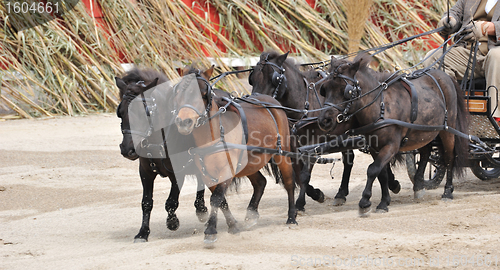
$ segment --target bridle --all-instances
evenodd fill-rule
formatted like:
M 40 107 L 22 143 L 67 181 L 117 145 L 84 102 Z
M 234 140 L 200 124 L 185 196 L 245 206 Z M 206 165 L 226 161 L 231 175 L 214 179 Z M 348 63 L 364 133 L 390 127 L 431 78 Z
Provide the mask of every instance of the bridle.
M 274 98 L 278 98 L 278 94 L 281 86 L 283 85 L 286 90 L 287 84 L 287 79 L 284 73 L 285 73 L 285 68 L 282 67 L 268 60 L 269 54 L 267 54 L 264 60 L 259 62 L 262 66 L 260 70 L 261 72 L 265 65 L 270 65 L 273 70 L 273 73 L 271 79 L 272 83 L 275 88 L 272 94 L 273 99 Z M 250 78 L 253 74 L 253 70 L 252 70 L 249 76 L 249 84 L 252 85 Z M 281 97 L 284 93 L 284 92 L 280 95 Z
M 339 65 L 336 70 L 329 75 L 333 78 L 339 78 L 343 79 L 346 84 L 343 96 L 347 100 L 338 104 L 334 104 L 325 100 L 323 107 L 332 107 L 336 109 L 340 112 L 337 116 L 337 123 L 341 123 L 349 120 L 354 114 L 348 114 L 349 111 L 354 101 L 361 98 L 361 89 L 359 85 L 359 82 L 354 74 L 354 78 L 351 78 L 342 74 L 340 74 L 339 69 L 341 67 L 345 65 Z M 339 106 L 343 104 L 346 104 L 344 108 Z M 348 83 L 351 82 L 352 84 Z M 345 64 L 346 65 L 350 64 Z
M 174 102 L 174 110 L 171 112 L 175 115 L 177 115 L 179 111 L 183 108 L 188 108 L 196 112 L 198 116 L 195 123 L 195 127 L 198 127 L 207 123 L 210 119 L 215 116 L 209 116 L 209 112 L 211 111 L 212 107 L 212 103 L 214 94 L 213 89 L 209 81 L 202 76 L 201 75 L 201 71 L 197 70 L 194 77 L 190 78 L 189 77 L 185 79 L 187 81 L 182 81 L 174 86 L 174 98 L 180 91 L 185 90 L 186 87 L 184 86 L 184 89 L 182 89 L 183 85 L 190 85 L 192 79 L 200 80 L 204 82 L 207 87 L 207 91 L 206 96 L 207 100 L 207 104 L 204 112 L 200 112 L 197 108 L 190 104 L 184 104 L 177 108 Z
M 157 108 L 156 107 L 155 98 L 147 98 L 144 96 L 144 92 L 141 93 L 141 99 L 145 110 L 149 125 L 148 129 L 144 132 L 130 129 L 123 129 L 123 119 L 121 125 L 121 130 L 122 134 L 138 135 L 142 137 L 141 143 L 148 137 L 152 134 L 154 129 L 153 126 L 152 118 L 156 113 Z M 122 119 L 122 115 L 120 113 L 121 107 L 126 101 L 128 105 L 140 94 L 134 94 L 129 92 L 123 95 L 122 99 L 117 108 L 117 116 Z M 136 84 L 142 87 L 146 87 L 143 81 L 137 81 Z M 151 107 L 148 104 L 148 100 L 152 104 Z M 130 121 L 129 124 L 130 127 Z

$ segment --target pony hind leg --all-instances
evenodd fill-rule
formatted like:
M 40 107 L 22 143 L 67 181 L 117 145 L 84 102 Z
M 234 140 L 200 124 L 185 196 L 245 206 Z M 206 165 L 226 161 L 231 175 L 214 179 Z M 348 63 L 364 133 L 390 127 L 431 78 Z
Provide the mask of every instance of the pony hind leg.
M 267 181 L 265 177 L 258 171 L 257 173 L 247 176 L 250 180 L 254 190 L 252 197 L 247 208 L 247 213 L 245 219 L 245 228 L 248 229 L 256 225 L 259 217 L 258 206 L 262 197 Z
M 400 192 L 401 188 L 401 186 L 398 180 L 395 179 L 395 176 L 392 170 L 390 165 L 389 165 L 386 166 L 388 179 L 388 187 L 394 194 L 398 194 Z
M 388 207 L 390 204 L 391 200 L 389 192 L 389 187 L 388 183 L 389 175 L 388 171 L 389 165 L 388 163 L 380 172 L 378 176 L 377 177 L 379 181 L 381 188 L 381 200 L 379 204 L 376 209 L 378 209 L 376 211 L 380 213 L 384 213 L 389 211 Z
M 296 220 L 297 213 L 295 205 L 294 194 L 295 184 L 293 170 L 291 160 L 289 157 L 281 156 L 274 156 L 275 160 L 281 172 L 285 189 L 286 189 L 288 197 L 288 216 L 286 224 L 298 224 Z
M 440 134 L 441 140 L 443 144 L 444 154 L 444 160 L 446 168 L 446 183 L 444 188 L 444 192 L 442 195 L 442 200 L 453 200 L 453 194 L 454 189 L 453 182 L 453 170 L 455 154 L 454 151 L 455 141 L 455 137 L 452 133 L 442 132 Z
M 419 149 L 418 151 L 420 155 L 420 159 L 418 163 L 418 167 L 414 177 L 414 187 L 413 185 L 414 197 L 417 201 L 418 200 L 422 199 L 425 193 L 424 184 L 424 172 L 430 157 L 430 149 L 431 151 L 430 144 Z

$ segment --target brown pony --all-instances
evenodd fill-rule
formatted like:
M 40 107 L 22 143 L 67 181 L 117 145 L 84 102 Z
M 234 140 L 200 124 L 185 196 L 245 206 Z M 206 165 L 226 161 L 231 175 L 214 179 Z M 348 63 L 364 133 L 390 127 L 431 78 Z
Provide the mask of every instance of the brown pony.
M 212 192 L 211 201 L 211 210 L 205 233 L 205 243 L 213 243 L 216 239 L 217 211 L 224 199 L 225 193 L 233 177 L 248 176 L 254 188 L 254 193 L 247 209 L 247 220 L 254 220 L 258 217 L 257 208 L 263 193 L 266 183 L 266 179 L 259 171 L 273 158 L 279 168 L 288 197 L 288 215 L 287 224 L 296 224 L 296 211 L 294 201 L 294 177 L 290 157 L 256 152 L 247 149 L 247 147 L 260 147 L 290 151 L 288 120 L 284 111 L 277 109 L 268 109 L 262 106 L 221 98 L 221 94 L 212 89 L 208 81 L 213 71 L 213 67 L 202 73 L 194 69 L 184 70 L 184 74 L 196 74 L 199 90 L 204 103 L 205 111 L 201 111 L 188 104 L 193 97 L 190 95 L 184 96 L 177 94 L 175 101 L 179 108 L 175 122 L 179 131 L 183 134 L 192 134 L 199 150 L 195 149 L 191 151 L 198 167 L 204 174 L 203 180 Z M 262 95 L 253 95 L 246 98 L 256 102 L 264 102 L 275 105 L 280 104 L 270 96 Z M 237 222 L 232 217 L 225 215 L 228 224 Z
M 467 113 L 464 107 L 464 101 L 458 85 L 452 78 L 440 70 L 430 69 L 416 71 L 411 75 L 404 76 L 397 73 L 379 73 L 368 67 L 373 58 L 367 54 L 359 54 L 353 62 L 332 59 L 330 79 L 322 85 L 320 92 L 325 98 L 325 105 L 329 105 L 330 109 L 323 111 L 318 120 L 323 129 L 332 130 L 336 128 L 337 124 L 352 118 L 356 120 L 361 127 L 351 132 L 366 134 L 374 161 L 369 166 L 367 172 L 367 183 L 359 203 L 360 213 L 366 213 L 370 208 L 373 182 L 380 172 L 399 151 L 408 151 L 416 149 L 424 149 L 438 135 L 443 145 L 445 165 L 447 169 L 447 179 L 442 199 L 453 199 L 453 172 L 460 174 L 467 158 L 467 140 L 459 136 L 459 133 L 467 132 Z M 387 212 L 390 201 L 387 184 L 381 182 L 382 198 L 377 208 Z M 414 187 L 416 198 L 423 189 L 423 172 L 416 172 Z M 454 134 L 446 130 L 459 130 Z

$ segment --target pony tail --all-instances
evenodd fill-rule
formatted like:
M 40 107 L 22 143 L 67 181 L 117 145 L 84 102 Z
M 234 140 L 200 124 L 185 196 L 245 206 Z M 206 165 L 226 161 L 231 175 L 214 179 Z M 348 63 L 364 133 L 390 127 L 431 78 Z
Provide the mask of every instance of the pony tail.
M 455 140 L 454 153 L 455 159 L 453 168 L 453 172 L 456 176 L 461 177 L 465 175 L 465 169 L 468 164 L 469 147 L 469 143 L 467 139 L 459 136 L 455 135 Z M 465 106 L 465 101 L 464 94 L 461 89 L 457 82 L 453 79 L 457 95 L 457 110 L 456 129 L 461 132 L 465 134 L 469 133 L 468 129 L 469 125 L 469 113 Z
M 271 170 L 270 170 L 272 175 L 275 179 L 276 180 L 276 184 L 281 183 L 282 185 L 283 181 L 283 177 L 274 158 L 271 158 L 269 162 L 269 163 Z

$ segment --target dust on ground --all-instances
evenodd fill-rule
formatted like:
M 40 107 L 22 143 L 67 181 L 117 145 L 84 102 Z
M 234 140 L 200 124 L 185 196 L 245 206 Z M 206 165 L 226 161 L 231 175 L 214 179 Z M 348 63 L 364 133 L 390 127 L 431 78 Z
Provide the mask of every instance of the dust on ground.
M 307 198 L 306 212 L 297 217 L 298 226 L 285 226 L 287 211 L 287 197 L 283 187 L 269 180 L 259 208 L 260 218 L 256 226 L 237 235 L 228 234 L 223 216 L 219 215 L 218 229 L 219 235 L 214 249 L 205 249 L 203 243 L 204 225 L 196 219 L 194 204 L 196 183 L 187 181 L 181 193 L 180 204 L 177 214 L 181 224 L 177 231 L 168 231 L 165 224 L 166 216 L 164 206 L 170 187 L 170 181 L 158 177 L 155 183 L 154 201 L 149 242 L 134 244 L 133 239 L 141 224 L 141 203 L 142 189 L 138 174 L 138 161 L 128 161 L 121 156 L 118 145 L 121 141 L 119 120 L 113 113 L 80 117 L 61 117 L 49 119 L 4 121 L 0 125 L 0 269 L 269 269 L 293 269 L 302 268 L 335 269 L 367 268 L 384 269 L 418 268 L 423 269 L 461 269 L 498 268 L 500 253 L 500 180 L 481 181 L 468 171 L 466 177 L 455 181 L 455 199 L 450 202 L 442 201 L 443 184 L 436 190 L 429 190 L 421 202 L 414 202 L 412 187 L 404 167 L 396 168 L 396 176 L 403 186 L 400 194 L 391 194 L 392 202 L 388 213 L 371 213 L 368 218 L 359 218 L 357 205 L 364 187 L 367 167 L 372 159 L 367 155 L 357 152 L 347 203 L 339 207 L 332 206 L 332 200 L 340 183 L 342 168 L 339 162 L 333 169 L 334 180 L 330 175 L 331 165 L 316 165 L 311 183 L 322 190 L 328 198 L 323 205 Z M 244 182 L 238 193 L 230 192 L 226 197 L 236 220 L 243 222 L 252 189 L 248 182 Z M 380 189 L 376 182 L 372 199 L 374 207 L 380 199 Z M 209 191 L 204 196 L 208 205 Z

